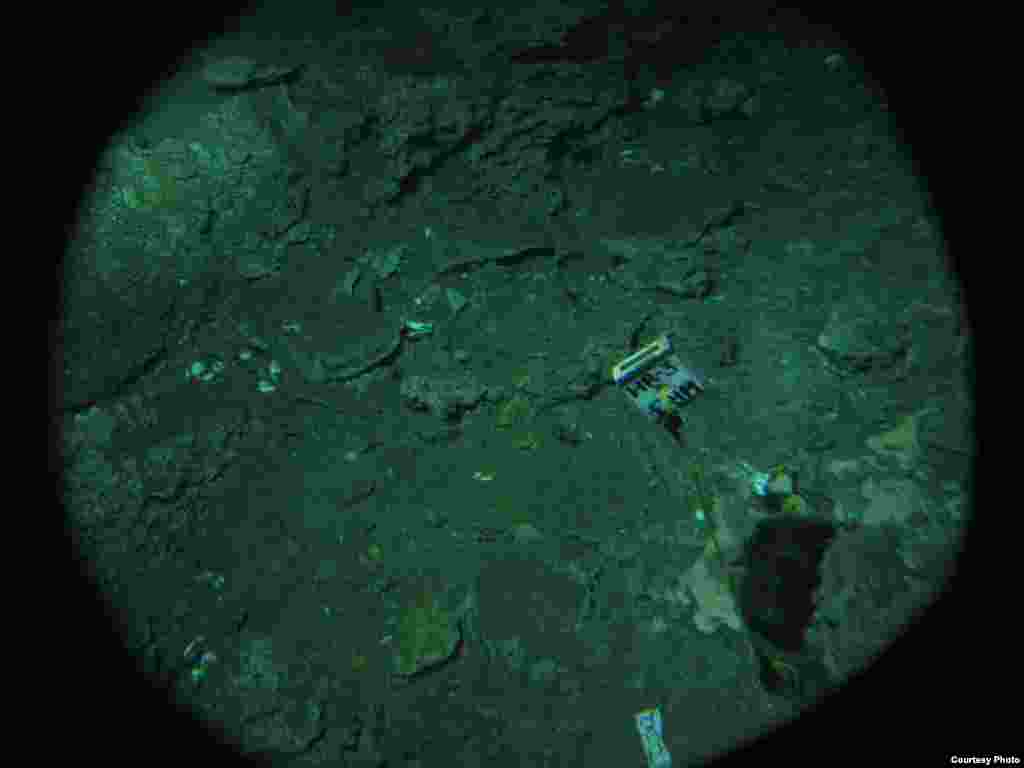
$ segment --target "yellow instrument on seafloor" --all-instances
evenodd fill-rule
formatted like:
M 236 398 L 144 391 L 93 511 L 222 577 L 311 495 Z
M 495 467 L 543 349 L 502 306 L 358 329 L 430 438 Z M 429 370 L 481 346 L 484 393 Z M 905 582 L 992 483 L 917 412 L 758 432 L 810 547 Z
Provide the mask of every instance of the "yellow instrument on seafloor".
M 696 397 L 705 387 L 704 377 L 686 367 L 674 352 L 671 337 L 667 334 L 663 334 L 613 366 L 611 372 L 613 380 L 635 404 L 652 418 L 660 418 L 675 411 Z

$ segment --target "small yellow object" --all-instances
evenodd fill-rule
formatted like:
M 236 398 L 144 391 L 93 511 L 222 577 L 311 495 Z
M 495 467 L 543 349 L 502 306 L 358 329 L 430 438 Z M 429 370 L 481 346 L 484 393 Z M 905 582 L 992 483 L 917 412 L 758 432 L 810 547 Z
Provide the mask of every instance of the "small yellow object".
M 662 405 L 663 409 L 667 413 L 674 411 L 674 406 L 670 400 L 671 389 L 669 385 L 663 385 L 659 390 L 657 396 Z
M 905 416 L 895 428 L 879 436 L 879 443 L 884 450 L 896 452 L 909 452 L 917 443 L 917 425 L 913 416 Z
M 671 352 L 671 343 L 667 335 L 663 334 L 616 364 L 612 369 L 612 378 L 616 384 L 622 384 L 628 378 L 639 373 L 643 369 Z
M 793 685 L 797 679 L 798 672 L 794 666 L 780 657 L 774 657 L 769 660 L 770 667 L 784 685 Z
M 534 450 L 538 448 L 540 444 L 539 439 L 533 431 L 527 433 L 515 441 L 515 446 L 521 450 Z
M 508 429 L 516 424 L 525 420 L 529 415 L 530 406 L 526 398 L 520 395 L 515 395 L 500 405 L 498 409 L 496 425 L 498 429 Z
M 806 503 L 802 497 L 796 494 L 791 494 L 785 497 L 782 506 L 782 510 L 784 514 L 795 515 L 802 515 L 806 510 Z
M 707 540 L 705 545 L 703 554 L 705 558 L 712 560 L 718 558 L 720 555 L 720 550 L 716 538 L 712 535 Z

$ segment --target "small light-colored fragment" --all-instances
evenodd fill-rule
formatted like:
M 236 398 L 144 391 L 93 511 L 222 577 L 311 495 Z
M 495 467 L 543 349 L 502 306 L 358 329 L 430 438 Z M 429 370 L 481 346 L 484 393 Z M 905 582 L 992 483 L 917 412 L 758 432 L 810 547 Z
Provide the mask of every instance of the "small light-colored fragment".
M 269 85 L 284 81 L 298 69 L 294 66 L 270 65 L 260 65 L 250 59 L 240 56 L 231 56 L 210 61 L 204 68 L 202 74 L 203 80 L 217 90 L 235 90 Z
M 216 88 L 240 88 L 248 84 L 257 71 L 257 64 L 248 58 L 237 56 L 231 56 L 210 62 L 203 69 L 203 79 L 209 84 Z

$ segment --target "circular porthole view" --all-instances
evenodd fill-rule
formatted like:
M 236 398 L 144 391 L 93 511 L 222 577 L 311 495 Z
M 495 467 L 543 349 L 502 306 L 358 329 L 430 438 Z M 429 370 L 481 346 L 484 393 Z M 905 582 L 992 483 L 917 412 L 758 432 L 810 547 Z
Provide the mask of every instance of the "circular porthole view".
M 757 765 L 909 757 L 913 765 L 1020 764 L 999 740 L 980 743 L 948 724 L 986 689 L 976 621 L 997 621 L 973 585 L 974 351 L 966 266 L 957 255 L 942 172 L 963 145 L 928 151 L 949 110 L 925 51 L 902 51 L 904 28 L 767 5 L 556 0 L 534 3 L 259 3 L 224 17 L 133 20 L 128 41 L 91 47 L 71 81 L 97 92 L 95 109 L 80 113 L 81 177 L 62 252 L 59 311 L 53 327 L 53 468 L 58 481 L 75 628 L 63 627 L 69 721 L 81 727 L 83 749 L 114 765 L 167 761 L 374 768 L 664 768 L 748 760 Z

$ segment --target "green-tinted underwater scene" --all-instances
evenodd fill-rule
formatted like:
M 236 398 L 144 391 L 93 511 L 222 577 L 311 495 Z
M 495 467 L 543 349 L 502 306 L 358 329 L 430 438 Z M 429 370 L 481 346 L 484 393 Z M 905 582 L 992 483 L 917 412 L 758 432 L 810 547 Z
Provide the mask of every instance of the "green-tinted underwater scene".
M 786 21 L 730 25 L 587 1 L 534 7 L 460 4 L 352 12 L 266 10 L 243 21 L 238 32 L 193 51 L 103 152 L 67 253 L 59 407 L 68 527 L 142 677 L 244 754 L 277 764 L 381 767 L 695 766 L 800 720 L 877 660 L 946 589 L 968 522 L 972 454 L 971 338 L 960 289 L 924 179 L 886 106 L 849 48 L 806 23 L 784 36 Z

